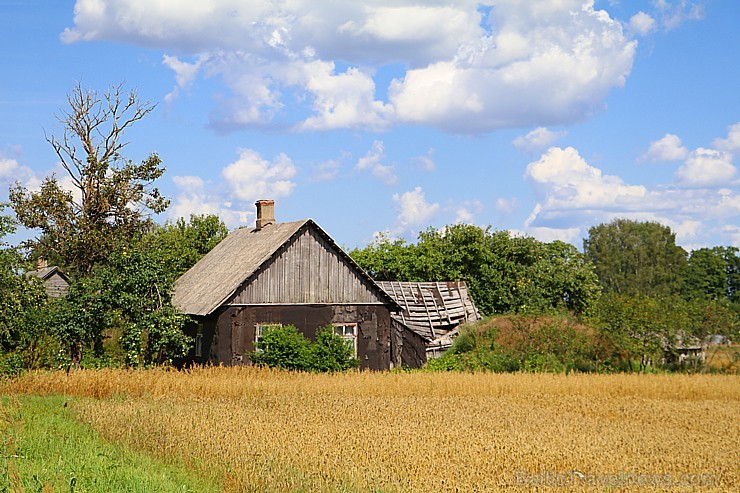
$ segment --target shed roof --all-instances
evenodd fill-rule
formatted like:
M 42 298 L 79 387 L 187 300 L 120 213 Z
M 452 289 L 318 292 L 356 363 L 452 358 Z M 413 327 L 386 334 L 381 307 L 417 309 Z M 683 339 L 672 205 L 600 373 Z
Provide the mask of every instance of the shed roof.
M 380 297 L 397 310 L 401 310 L 393 298 L 380 288 L 312 219 L 305 219 L 300 221 L 270 224 L 260 229 L 252 228 L 241 228 L 232 232 L 175 282 L 172 303 L 186 314 L 207 316 L 226 302 L 244 282 L 252 276 L 276 254 L 280 247 L 309 228 L 313 228 L 333 246 L 338 254 L 344 258 L 360 275 L 376 289 Z
M 473 322 L 481 318 L 468 292 L 466 284 L 462 281 L 452 282 L 417 282 L 379 281 L 378 284 L 401 305 L 403 311 L 392 316 L 429 342 L 433 341 L 453 331 L 463 322 Z
M 42 280 L 46 280 L 50 278 L 55 274 L 57 274 L 69 284 L 69 279 L 61 270 L 58 266 L 49 266 L 36 270 L 28 271 L 27 274 L 40 278 Z

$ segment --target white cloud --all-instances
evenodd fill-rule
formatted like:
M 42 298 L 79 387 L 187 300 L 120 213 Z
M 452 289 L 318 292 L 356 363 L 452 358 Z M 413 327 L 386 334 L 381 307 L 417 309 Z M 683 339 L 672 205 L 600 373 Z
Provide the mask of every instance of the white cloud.
M 329 160 L 317 164 L 313 168 L 313 174 L 311 178 L 312 182 L 332 181 L 338 177 L 341 166 L 340 161 L 334 160 Z
M 514 0 L 490 1 L 490 29 L 482 27 L 478 1 L 410 0 L 319 2 L 304 0 L 271 3 L 264 0 L 217 0 L 185 3 L 175 0 L 77 0 L 73 25 L 62 33 L 63 42 L 114 40 L 166 51 L 162 63 L 173 71 L 177 85 L 165 98 L 171 102 L 200 75 L 223 82 L 227 87 L 210 119 L 213 127 L 225 130 L 256 125 L 316 131 L 343 128 L 382 130 L 393 124 L 410 123 L 434 126 L 454 132 L 480 133 L 507 127 L 567 124 L 582 119 L 601 107 L 609 90 L 622 85 L 630 71 L 637 43 L 625 37 L 621 25 L 604 11 L 594 9 L 593 0 L 562 0 L 533 3 Z M 390 64 L 408 67 L 406 73 L 386 87 L 376 87 L 375 71 Z
M 517 198 L 513 197 L 509 199 L 503 198 L 499 198 L 496 200 L 495 207 L 498 212 L 504 214 L 509 214 L 515 211 L 519 208 L 519 203 Z
M 179 96 L 180 90 L 189 88 L 196 77 L 205 59 L 201 57 L 196 62 L 192 63 L 181 61 L 178 57 L 165 55 L 163 57 L 163 64 L 175 72 L 176 85 L 171 92 L 165 96 L 165 102 L 170 103 Z
M 461 224 L 474 224 L 474 218 L 483 211 L 483 205 L 480 201 L 474 200 L 476 201 L 468 201 L 458 204 L 454 208 L 455 216 L 454 223 Z
M 313 108 L 316 116 L 310 116 L 297 127 L 303 130 L 325 130 L 356 127 L 377 130 L 384 128 L 387 124 L 388 119 L 392 114 L 392 108 L 387 104 L 374 100 L 375 84 L 372 77 L 353 67 L 348 68 L 344 73 L 336 74 L 333 63 L 315 61 L 304 66 L 307 72 L 305 87 L 313 96 Z
M 363 171 L 369 170 L 373 176 L 379 179 L 389 185 L 394 185 L 397 181 L 397 177 L 395 173 L 395 167 L 392 165 L 386 165 L 381 162 L 385 159 L 384 145 L 382 141 L 376 140 L 366 155 L 358 160 L 355 169 Z
M 717 149 L 733 153 L 737 155 L 740 151 L 740 121 L 728 127 L 728 135 L 726 139 L 714 139 L 713 146 Z
M 425 67 L 409 70 L 404 79 L 393 81 L 389 91 L 389 98 L 400 121 L 432 125 L 456 132 L 478 132 L 510 127 L 572 123 L 581 119 L 595 109 L 601 107 L 603 99 L 611 88 L 623 85 L 632 65 L 636 44 L 625 37 L 620 24 L 609 17 L 606 12 L 593 10 L 593 2 L 574 0 L 535 4 L 527 2 L 496 2 L 492 9 L 493 35 L 480 37 L 471 43 L 462 43 L 454 58 L 440 60 Z
M 671 134 L 666 134 L 664 137 L 651 143 L 648 149 L 640 158 L 642 161 L 662 162 L 682 160 L 688 156 L 689 152 L 687 148 L 682 145 L 681 140 L 678 136 Z
M 421 187 L 417 187 L 413 190 L 400 194 L 394 194 L 392 198 L 398 212 L 397 233 L 408 231 L 411 227 L 428 226 L 430 221 L 436 215 L 440 208 L 439 203 L 431 203 L 427 202 L 423 191 Z
M 670 2 L 666 0 L 654 0 L 653 3 L 661 19 L 661 23 L 666 30 L 671 30 L 676 28 L 688 20 L 701 20 L 704 16 L 704 7 L 702 3 L 698 2 L 694 2 L 687 0 L 678 0 L 674 2 Z
M 519 136 L 512 142 L 515 147 L 528 152 L 532 152 L 539 151 L 548 147 L 558 139 L 567 135 L 567 131 L 552 131 L 544 127 L 538 127 L 523 136 Z
M 12 185 L 17 181 L 23 186 L 30 189 L 35 189 L 39 187 L 41 183 L 38 177 L 32 169 L 19 163 L 16 159 L 4 157 L 0 156 L 0 184 Z
M 655 30 L 656 26 L 656 21 L 648 14 L 641 11 L 631 17 L 629 22 L 629 26 L 632 32 L 644 36 Z
M 604 174 L 599 168 L 589 165 L 574 148 L 551 148 L 536 161 L 528 164 L 526 176 L 535 189 L 537 203 L 524 226 L 525 231 L 544 241 L 555 239 L 579 243 L 566 239 L 586 235 L 588 227 L 620 217 L 642 221 L 656 221 L 674 227 L 679 243 L 689 245 L 706 244 L 706 238 L 715 234 L 733 241 L 724 227 L 740 215 L 740 197 L 735 189 L 715 187 L 722 182 L 719 177 L 724 176 L 726 181 L 735 168 L 728 170 L 726 158 L 718 151 L 701 149 L 694 150 L 676 174 L 680 186 L 663 185 L 650 189 L 643 186 L 626 184 L 620 177 Z
M 199 215 L 208 214 L 216 214 L 231 229 L 248 225 L 253 212 L 243 211 L 234 209 L 232 203 L 224 201 L 224 197 L 215 192 L 209 192 L 205 183 L 199 176 L 173 176 L 173 181 L 178 191 L 175 195 L 167 214 L 170 219 L 189 218 L 191 214 Z
M 436 164 L 434 158 L 435 148 L 430 148 L 425 155 L 417 156 L 413 160 L 418 166 L 422 170 L 426 172 L 434 172 L 436 169 Z
M 272 199 L 290 195 L 295 187 L 295 183 L 291 179 L 297 174 L 297 169 L 290 158 L 282 153 L 277 156 L 273 162 L 266 161 L 255 151 L 251 149 L 244 149 L 240 151 L 238 160 L 223 169 L 222 174 L 234 198 L 244 201 L 251 201 L 268 198 Z
M 677 170 L 676 175 L 682 185 L 690 187 L 708 187 L 725 185 L 733 179 L 737 171 L 735 167 L 732 163 L 732 157 L 730 153 L 710 149 L 698 148 L 690 153 L 684 164 Z
M 632 207 L 638 206 L 648 192 L 644 187 L 627 185 L 617 176 L 605 175 L 597 168 L 588 165 L 575 148 L 570 147 L 563 149 L 555 147 L 550 149 L 537 161 L 529 164 L 526 171 L 526 176 L 541 192 L 545 198 L 543 208 L 547 210 L 583 210 L 617 206 Z

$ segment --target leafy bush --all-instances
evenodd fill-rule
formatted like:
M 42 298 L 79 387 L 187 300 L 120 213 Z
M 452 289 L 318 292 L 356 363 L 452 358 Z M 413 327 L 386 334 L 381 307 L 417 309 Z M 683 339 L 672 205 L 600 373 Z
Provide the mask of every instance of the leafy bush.
M 319 329 L 315 343 L 310 344 L 310 369 L 315 371 L 324 372 L 329 372 L 342 371 L 359 366 L 359 360 L 353 354 L 353 348 L 350 347 L 343 338 L 335 334 L 331 325 Z
M 257 342 L 257 350 L 251 356 L 252 363 L 263 365 L 291 370 L 306 370 L 309 365 L 309 341 L 298 330 L 295 326 L 289 325 L 285 326 L 273 326 L 266 328 L 260 341 Z
M 292 325 L 285 326 L 273 326 L 266 328 L 261 340 L 257 342 L 257 351 L 251 354 L 250 360 L 255 364 L 300 371 L 313 371 L 326 372 L 341 371 L 358 366 L 359 362 L 353 355 L 352 348 L 348 347 L 344 339 L 334 333 L 332 325 L 319 329 L 316 342 L 312 343 Z

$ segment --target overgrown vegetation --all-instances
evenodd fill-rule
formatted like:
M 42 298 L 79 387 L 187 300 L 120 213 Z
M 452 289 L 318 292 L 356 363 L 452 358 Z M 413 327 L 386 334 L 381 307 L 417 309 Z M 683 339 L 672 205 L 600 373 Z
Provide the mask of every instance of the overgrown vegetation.
M 353 348 L 348 345 L 347 341 L 335 333 L 331 325 L 318 330 L 315 343 L 309 340 L 294 326 L 290 325 L 284 326 L 277 325 L 267 327 L 261 339 L 257 343 L 257 351 L 253 353 L 250 358 L 254 364 L 290 370 L 303 371 L 334 372 L 354 368 L 359 365 L 359 360 L 355 357 Z
M 153 111 L 156 105 L 140 100 L 135 91 L 113 86 L 103 94 L 77 84 L 68 95 L 69 107 L 60 112 L 61 134 L 47 136 L 74 190 L 67 191 L 53 174 L 35 191 L 16 183 L 9 192 L 14 216 L 0 206 L 0 375 L 12 375 L 26 369 L 170 364 L 188 353 L 194 342 L 182 332 L 188 318 L 170 305 L 173 282 L 225 237 L 229 230 L 217 216 L 193 216 L 160 226 L 151 217 L 164 211 L 170 202 L 155 186 L 166 170 L 156 153 L 138 163 L 124 156 L 126 131 Z M 705 365 L 697 353 L 706 353 L 708 340 L 740 340 L 739 248 L 718 246 L 686 252 L 677 245 L 671 228 L 657 223 L 618 219 L 591 228 L 580 253 L 575 246 L 560 241 L 548 242 L 462 223 L 420 232 L 416 243 L 384 237 L 349 255 L 376 280 L 417 281 L 466 281 L 477 308 L 485 315 L 506 316 L 511 328 L 482 326 L 474 333 L 465 334 L 450 352 L 431 367 L 504 371 L 644 371 L 655 368 L 700 371 Z M 274 333 L 252 360 L 261 364 L 314 371 L 336 371 L 353 366 L 334 335 L 319 331 L 315 344 L 286 328 Z M 49 260 L 70 275 L 72 284 L 66 297 L 50 301 L 37 279 L 25 275 L 39 259 Z M 38 235 L 19 247 L 11 247 L 2 240 L 20 224 Z

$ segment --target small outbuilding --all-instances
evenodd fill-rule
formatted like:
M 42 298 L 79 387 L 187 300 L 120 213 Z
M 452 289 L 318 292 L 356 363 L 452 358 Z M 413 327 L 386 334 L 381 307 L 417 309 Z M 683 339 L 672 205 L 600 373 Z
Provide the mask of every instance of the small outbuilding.
M 232 365 L 250 364 L 249 356 L 266 327 L 277 325 L 293 325 L 308 338 L 314 340 L 318 329 L 330 324 L 353 347 L 363 369 L 383 370 L 402 365 L 419 367 L 419 362 L 409 357 L 409 350 L 403 347 L 419 337 L 404 326 L 392 325 L 391 314 L 401 310 L 399 304 L 373 281 L 334 241 L 330 236 L 311 219 L 282 223 L 275 222 L 273 200 L 261 200 L 256 203 L 257 209 L 256 227 L 236 229 L 175 282 L 172 304 L 197 321 L 187 329 L 195 339 L 195 346 L 190 356 L 192 362 Z
M 418 335 L 424 342 L 425 353 L 428 358 L 436 357 L 449 348 L 457 335 L 462 324 L 478 321 L 481 317 L 475 306 L 464 281 L 428 282 L 414 282 L 382 281 L 377 283 L 404 309 L 391 315 L 394 321 L 406 327 Z
M 26 274 L 39 278 L 42 282 L 46 290 L 47 294 L 50 298 L 58 298 L 66 295 L 70 284 L 70 280 L 62 271 L 58 266 L 48 266 L 45 260 L 40 260 L 36 270 L 30 271 Z

